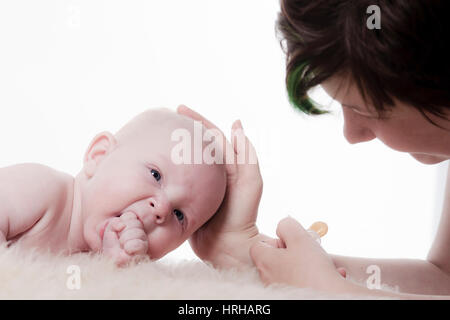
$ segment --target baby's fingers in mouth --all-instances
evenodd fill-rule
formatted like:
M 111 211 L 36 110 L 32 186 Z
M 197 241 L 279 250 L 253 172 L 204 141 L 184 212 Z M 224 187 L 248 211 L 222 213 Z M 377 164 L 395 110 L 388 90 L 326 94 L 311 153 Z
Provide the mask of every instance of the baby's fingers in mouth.
M 121 220 L 117 218 L 113 218 L 109 223 L 109 225 L 112 229 L 113 231 L 117 232 L 121 232 L 126 226 Z
M 144 254 L 146 253 L 148 248 L 147 243 L 139 239 L 132 239 L 134 240 L 130 240 L 125 243 L 124 248 L 125 252 L 130 255 L 137 254 Z
M 137 219 L 137 215 L 134 212 L 130 211 L 126 211 L 124 212 L 120 215 L 120 219 L 121 218 L 125 220 L 135 220 Z
M 147 236 L 144 230 L 140 228 L 127 228 L 120 232 L 119 236 L 121 245 L 124 246 L 128 241 L 135 240 L 147 241 Z
M 105 232 L 116 232 L 116 233 L 120 232 L 125 228 L 125 224 L 122 222 L 121 222 L 119 218 L 114 218 L 104 222 L 103 226 L 100 229 L 99 233 L 102 240 L 104 239 Z

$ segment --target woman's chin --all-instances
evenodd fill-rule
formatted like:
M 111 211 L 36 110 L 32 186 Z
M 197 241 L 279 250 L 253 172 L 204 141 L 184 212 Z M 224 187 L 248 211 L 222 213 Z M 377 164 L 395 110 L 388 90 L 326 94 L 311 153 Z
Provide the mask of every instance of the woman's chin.
M 430 164 L 428 165 L 435 164 L 445 161 L 449 159 L 448 157 L 438 156 L 425 154 L 417 153 L 411 153 L 409 154 L 413 157 L 418 161 L 424 164 Z

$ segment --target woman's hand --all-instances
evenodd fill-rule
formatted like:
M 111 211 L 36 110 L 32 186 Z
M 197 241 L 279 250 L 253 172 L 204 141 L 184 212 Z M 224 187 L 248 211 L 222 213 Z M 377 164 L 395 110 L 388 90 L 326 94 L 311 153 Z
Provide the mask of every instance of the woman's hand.
M 286 284 L 294 286 L 311 288 L 323 291 L 336 293 L 341 291 L 345 282 L 345 270 L 336 268 L 331 258 L 324 250 L 294 218 L 285 218 L 279 222 L 277 229 L 278 243 L 258 242 L 253 245 L 250 250 L 251 257 L 256 267 L 263 282 L 267 284 L 278 283 Z
M 233 123 L 231 133 L 231 144 L 216 126 L 199 114 L 185 106 L 179 106 L 177 112 L 202 123 L 208 129 L 214 129 L 220 132 L 224 147 L 223 151 L 227 176 L 227 188 L 225 197 L 217 213 L 203 226 L 190 237 L 190 244 L 196 254 L 202 259 L 210 262 L 217 267 L 230 267 L 251 266 L 252 264 L 249 254 L 250 245 L 259 235 L 256 223 L 258 208 L 262 193 L 263 184 L 254 148 L 244 133 L 240 120 Z M 246 154 L 245 161 L 237 161 L 244 158 Z

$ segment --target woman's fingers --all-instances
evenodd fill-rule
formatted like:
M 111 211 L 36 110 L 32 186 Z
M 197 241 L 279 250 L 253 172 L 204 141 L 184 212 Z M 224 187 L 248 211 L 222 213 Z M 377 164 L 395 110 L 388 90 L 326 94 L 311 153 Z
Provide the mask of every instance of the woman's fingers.
M 204 126 L 208 129 L 216 129 L 220 131 L 221 133 L 221 130 L 210 121 L 198 113 L 184 105 L 179 105 L 177 109 L 177 113 L 184 115 L 197 121 L 201 121 Z
M 215 125 L 210 121 L 198 113 L 184 105 L 180 105 L 177 109 L 177 113 L 187 116 L 194 120 L 199 121 L 208 129 L 212 129 L 216 130 L 223 140 L 224 158 L 227 164 L 257 164 L 257 158 L 255 148 L 245 134 L 240 120 L 235 121 L 232 126 L 231 144 L 226 138 L 223 132 Z M 234 154 L 234 157 L 230 157 Z
M 303 241 L 305 236 L 309 237 L 309 235 L 305 229 L 301 225 L 298 221 L 290 217 L 288 217 L 281 220 L 278 225 L 276 232 L 281 241 L 285 244 L 287 248 L 295 247 Z
M 271 256 L 274 252 L 274 250 L 278 248 L 273 245 L 274 244 L 269 244 L 268 242 L 264 241 L 259 241 L 255 243 L 250 247 L 250 255 L 258 267 L 258 263 L 265 261 L 269 261 L 271 260 Z
M 258 271 L 260 277 L 263 282 L 267 284 L 271 282 L 270 275 L 273 268 L 273 264 L 279 262 L 280 249 L 274 246 L 266 241 L 260 241 L 253 244 L 250 248 L 250 256 L 252 260 Z
M 264 243 L 269 245 L 270 246 L 277 248 L 286 248 L 285 244 L 279 239 L 276 239 L 271 238 L 264 240 Z
M 249 148 L 249 141 L 245 134 L 240 120 L 236 120 L 232 126 L 231 138 L 231 142 L 233 150 L 236 155 L 236 160 L 238 164 L 247 164 L 247 151 Z
M 234 150 L 231 144 L 228 140 L 223 132 L 215 125 L 210 121 L 198 113 L 184 105 L 180 105 L 177 109 L 177 113 L 188 117 L 196 121 L 200 121 L 207 129 L 211 130 L 211 135 L 215 137 L 215 141 L 222 140 L 218 146 L 221 150 L 223 157 L 224 165 L 225 163 L 228 176 L 233 180 L 236 174 Z
M 253 145 L 246 135 L 243 128 L 241 121 L 239 119 L 233 123 L 232 128 L 232 136 L 231 140 L 233 149 L 236 156 L 237 168 L 239 176 L 239 179 L 246 179 L 250 181 L 260 182 L 262 185 L 262 180 L 259 167 L 256 151 Z
M 258 261 L 266 259 L 269 260 L 267 261 L 272 260 L 273 255 L 276 255 L 277 250 L 275 249 L 284 249 L 287 247 L 281 239 L 277 239 L 270 238 L 254 243 L 250 249 L 250 254 L 254 260 L 258 260 Z

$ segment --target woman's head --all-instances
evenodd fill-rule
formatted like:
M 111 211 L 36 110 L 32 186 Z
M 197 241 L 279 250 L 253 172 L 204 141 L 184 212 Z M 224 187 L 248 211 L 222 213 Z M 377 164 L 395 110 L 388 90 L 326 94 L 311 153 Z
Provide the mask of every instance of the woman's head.
M 346 136 L 353 143 L 366 141 L 376 137 L 395 149 L 406 152 L 450 158 L 450 150 L 441 145 L 449 143 L 450 115 L 450 52 L 446 45 L 450 30 L 450 23 L 447 18 L 446 1 L 430 0 L 314 0 L 281 0 L 281 11 L 278 18 L 277 26 L 287 57 L 286 83 L 290 101 L 295 107 L 308 114 L 327 113 L 307 97 L 308 90 L 320 84 L 334 98 L 343 104 Z M 378 5 L 381 15 L 381 29 L 371 29 L 367 27 L 367 21 L 371 15 L 366 12 L 370 5 Z M 439 147 L 424 148 L 409 141 L 413 132 L 424 134 L 417 141 L 440 137 Z M 401 124 L 402 131 L 385 133 L 386 126 Z M 391 137 L 390 134 L 409 134 L 408 142 L 404 142 L 401 137 Z M 438 159 L 422 161 L 428 163 L 437 162 Z

